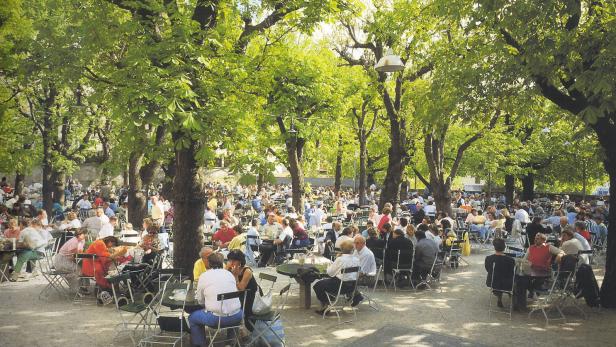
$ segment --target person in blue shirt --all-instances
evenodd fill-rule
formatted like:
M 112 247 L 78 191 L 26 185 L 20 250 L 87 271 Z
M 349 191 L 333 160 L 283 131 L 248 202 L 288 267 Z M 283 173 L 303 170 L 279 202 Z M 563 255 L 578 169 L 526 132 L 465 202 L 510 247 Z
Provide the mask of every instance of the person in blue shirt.
M 251 203 L 254 210 L 260 213 L 262 212 L 261 199 L 256 195 L 255 195 Z
M 110 198 L 109 201 L 109 208 L 115 213 L 117 212 L 118 206 L 115 199 L 114 198 Z

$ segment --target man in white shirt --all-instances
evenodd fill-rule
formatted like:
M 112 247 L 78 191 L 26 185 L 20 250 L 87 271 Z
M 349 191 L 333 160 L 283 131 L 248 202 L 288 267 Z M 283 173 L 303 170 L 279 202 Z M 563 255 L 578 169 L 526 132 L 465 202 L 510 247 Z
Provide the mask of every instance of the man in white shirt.
M 109 218 L 109 222 L 107 223 L 103 223 L 100 229 L 98 234 L 97 239 L 102 239 L 109 236 L 114 236 L 114 230 L 117 223 L 117 217 L 113 216 Z
M 241 322 L 243 315 L 239 298 L 228 299 L 221 302 L 216 299 L 219 294 L 238 291 L 236 279 L 231 271 L 223 269 L 223 255 L 219 253 L 213 253 L 208 256 L 208 270 L 199 276 L 195 297 L 200 304 L 204 305 L 204 309 L 198 310 L 190 314 L 189 321 L 191 332 L 191 338 L 193 345 L 206 346 L 205 330 L 204 325 L 217 325 L 221 316 L 223 325 L 232 325 Z
M 77 202 L 76 206 L 80 209 L 88 210 L 92 208 L 92 204 L 91 203 L 88 199 L 87 195 L 85 195 Z
M 376 274 L 377 269 L 374 255 L 372 251 L 366 247 L 366 242 L 365 238 L 361 235 L 356 235 L 354 238 L 354 244 L 355 248 L 354 255 L 358 257 L 360 262 L 360 275 L 359 282 L 363 285 L 372 286 L 374 283 L 374 277 Z
M 164 205 L 159 201 L 158 196 L 152 196 L 151 199 L 151 216 L 152 220 L 158 223 L 158 225 L 162 226 L 164 221 Z
M 341 244 L 344 242 L 348 241 L 352 241 L 353 239 L 352 237 L 353 229 L 349 227 L 345 227 L 342 231 L 340 236 L 336 235 L 336 240 L 334 246 L 336 248 L 340 248 Z
M 427 216 L 434 217 L 435 217 L 436 213 L 436 206 L 435 206 L 433 201 L 428 201 L 428 203 L 425 207 L 424 205 L 424 212 L 425 212 Z
M 309 226 L 319 228 L 321 227 L 321 224 L 326 215 L 322 208 L 322 203 L 318 203 L 316 208 L 313 213 L 310 217 L 309 224 Z
M 559 248 L 567 255 L 577 255 L 579 251 L 586 250 L 582 242 L 574 235 L 578 234 L 569 226 L 566 226 L 561 234 L 562 242 Z M 584 254 L 580 256 L 582 260 L 585 264 L 589 264 L 589 260 L 588 255 Z M 589 243 L 585 240 L 586 244 Z
M 359 272 L 346 273 L 342 274 L 342 270 L 353 267 L 360 267 L 360 263 L 359 258 L 353 255 L 354 247 L 353 242 L 349 240 L 342 243 L 340 248 L 342 253 L 333 263 L 328 266 L 327 273 L 330 277 L 318 281 L 314 284 L 313 289 L 317 297 L 321 303 L 321 308 L 315 312 L 322 315 L 326 313 L 329 303 L 326 293 L 337 293 L 342 281 L 343 282 L 340 294 L 351 294 L 353 289 Z M 363 299 L 358 292 L 353 299 L 353 307 Z
M 531 221 L 528 212 L 524 209 L 525 205 L 523 202 L 522 207 L 521 207 L 516 210 L 514 218 L 520 221 L 520 223 L 525 224 L 529 224 Z
M 105 214 L 103 209 L 99 207 L 100 208 L 97 208 L 95 212 L 96 212 L 96 216 L 100 219 L 103 224 L 105 223 L 109 223 L 109 217 L 106 215 Z
M 20 233 L 18 241 L 18 246 L 26 249 L 19 252 L 17 256 L 17 261 L 14 267 L 14 271 L 10 278 L 11 283 L 17 281 L 24 264 L 31 260 L 37 260 L 44 257 L 45 248 L 48 244 L 46 237 L 41 233 L 42 229 L 42 226 L 39 220 L 33 219 L 30 223 L 29 227 L 23 229 Z

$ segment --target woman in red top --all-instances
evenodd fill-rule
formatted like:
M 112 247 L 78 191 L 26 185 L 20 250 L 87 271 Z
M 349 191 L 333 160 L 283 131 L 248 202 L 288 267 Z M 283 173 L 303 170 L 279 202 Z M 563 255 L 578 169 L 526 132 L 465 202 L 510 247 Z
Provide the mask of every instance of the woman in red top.
M 96 257 L 93 262 L 91 259 L 84 259 L 83 262 L 81 271 L 84 276 L 94 276 L 99 287 L 107 289 L 112 287 L 106 279 L 105 277 L 113 260 L 125 254 L 127 250 L 124 246 L 116 249 L 114 253 L 109 252 L 111 247 L 115 247 L 118 243 L 117 237 L 110 236 L 94 241 L 88 248 L 86 254 L 96 254 Z
M 577 233 L 584 237 L 588 242 L 592 244 L 591 241 L 591 236 L 590 232 L 586 229 L 587 224 L 583 221 L 576 221 L 574 225 Z
M 392 209 L 387 206 L 383 208 L 381 217 L 377 227 L 378 231 L 380 232 L 382 236 L 385 232 L 383 226 L 388 223 L 391 223 L 391 215 Z

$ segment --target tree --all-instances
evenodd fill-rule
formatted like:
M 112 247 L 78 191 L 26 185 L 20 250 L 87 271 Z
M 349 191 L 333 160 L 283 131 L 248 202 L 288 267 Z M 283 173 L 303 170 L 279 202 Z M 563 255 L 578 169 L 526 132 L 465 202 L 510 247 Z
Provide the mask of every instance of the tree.
M 405 168 L 410 161 L 414 152 L 413 132 L 410 128 L 409 117 L 412 112 L 411 107 L 404 102 L 408 96 L 406 92 L 410 85 L 424 77 L 432 70 L 433 65 L 423 43 L 430 41 L 430 31 L 437 25 L 428 14 L 430 7 L 419 3 L 410 3 L 406 1 L 375 1 L 359 20 L 343 19 L 341 25 L 347 32 L 348 40 L 336 50 L 350 66 L 362 66 L 376 83 L 374 85 L 381 97 L 388 120 L 390 143 L 388 151 L 388 163 L 379 202 L 380 209 L 388 202 L 395 204 L 399 202 L 400 186 Z M 383 72 L 374 71 L 374 66 L 387 52 L 387 48 L 398 52 L 404 64 L 412 64 L 414 68 L 389 76 Z
M 613 67 L 616 56 L 613 48 L 616 41 L 616 31 L 613 24 L 616 13 L 616 3 L 609 1 L 564 1 L 554 0 L 537 2 L 520 0 L 511 2 L 499 1 L 480 1 L 473 9 L 471 22 L 478 23 L 482 29 L 498 36 L 501 40 L 493 45 L 493 49 L 501 52 L 517 65 L 520 77 L 525 79 L 541 95 L 586 124 L 595 132 L 604 154 L 603 162 L 610 179 L 610 205 L 616 203 L 616 136 L 616 107 L 614 102 L 615 86 L 612 82 L 616 77 Z M 606 271 L 601 290 L 601 304 L 605 307 L 616 307 L 616 211 L 610 209 L 606 267 Z

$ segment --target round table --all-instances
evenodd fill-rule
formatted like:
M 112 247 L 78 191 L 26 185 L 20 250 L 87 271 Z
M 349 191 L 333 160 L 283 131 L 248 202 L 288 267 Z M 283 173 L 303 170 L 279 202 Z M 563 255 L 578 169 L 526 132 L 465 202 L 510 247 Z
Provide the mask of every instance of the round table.
M 315 265 L 311 264 L 306 264 L 302 265 L 298 264 L 290 264 L 288 263 L 279 265 L 276 269 L 277 273 L 294 278 L 300 287 L 299 296 L 300 303 L 303 303 L 305 308 L 308 309 L 311 307 L 311 282 L 304 281 L 298 274 L 298 269 L 307 269 L 311 268 L 317 270 L 320 278 L 327 276 L 326 269 L 327 271 L 327 264 L 319 264 Z
M 180 309 L 184 306 L 184 312 L 191 313 L 205 307 L 201 304 L 200 305 L 195 297 L 195 292 L 191 287 L 187 292 L 186 301 L 172 299 L 173 291 L 177 289 L 186 289 L 186 285 L 181 284 L 177 283 L 178 284 L 171 284 L 167 286 L 162 298 L 161 305 L 165 306 L 173 310 Z

